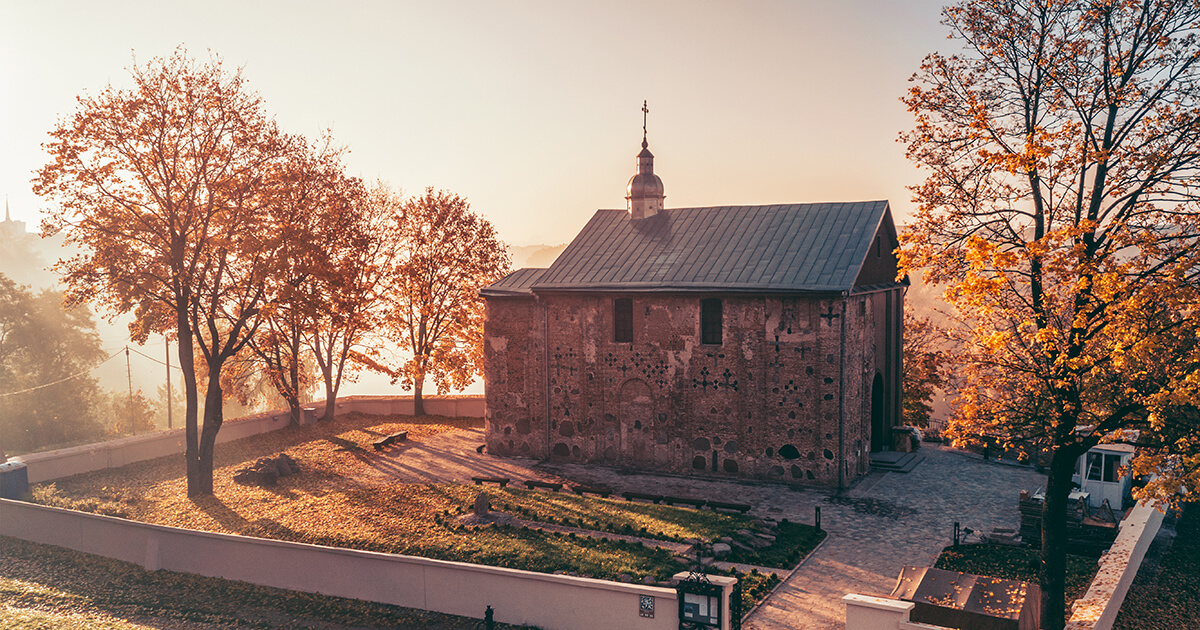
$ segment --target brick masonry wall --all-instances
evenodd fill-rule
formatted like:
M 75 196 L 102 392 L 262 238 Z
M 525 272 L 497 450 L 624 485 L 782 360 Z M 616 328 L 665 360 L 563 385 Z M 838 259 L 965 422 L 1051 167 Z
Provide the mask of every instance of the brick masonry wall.
M 877 368 L 876 317 L 883 303 L 878 294 L 827 299 L 723 296 L 723 344 L 700 344 L 700 296 L 657 294 L 616 295 L 552 294 L 533 299 L 489 298 L 485 339 L 487 442 L 492 452 L 647 469 L 781 480 L 795 483 L 834 486 L 867 472 L 870 438 L 871 382 Z M 615 297 L 633 298 L 634 336 L 632 343 L 613 342 L 612 302 Z

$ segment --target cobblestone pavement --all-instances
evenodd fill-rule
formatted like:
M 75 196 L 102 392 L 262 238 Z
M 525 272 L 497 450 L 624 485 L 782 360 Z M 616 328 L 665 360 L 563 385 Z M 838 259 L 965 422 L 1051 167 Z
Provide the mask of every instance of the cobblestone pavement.
M 397 453 L 393 465 L 401 482 L 470 481 L 471 476 L 505 476 L 515 480 L 538 479 L 606 486 L 616 489 L 752 504 L 752 514 L 812 524 L 819 505 L 828 539 L 742 626 L 750 630 L 802 629 L 842 629 L 845 611 L 841 599 L 847 593 L 888 595 L 903 565 L 930 565 L 942 548 L 951 542 L 954 521 L 980 532 L 996 527 L 1019 527 L 1017 502 L 1020 489 L 1034 490 L 1045 485 L 1045 476 L 1029 468 L 1002 464 L 934 445 L 923 444 L 924 462 L 908 474 L 872 473 L 839 496 L 826 491 L 756 481 L 628 472 L 610 468 L 570 464 L 547 464 L 523 458 L 503 458 L 474 452 L 483 441 L 481 428 L 442 434 Z

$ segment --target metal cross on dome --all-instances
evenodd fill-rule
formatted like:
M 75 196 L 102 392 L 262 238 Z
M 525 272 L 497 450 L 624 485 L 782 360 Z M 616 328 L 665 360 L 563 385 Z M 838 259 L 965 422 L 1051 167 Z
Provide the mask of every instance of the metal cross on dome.
M 648 101 L 644 100 L 641 110 L 643 113 L 643 142 L 645 142 L 647 137 L 647 119 L 648 111 L 647 102 Z

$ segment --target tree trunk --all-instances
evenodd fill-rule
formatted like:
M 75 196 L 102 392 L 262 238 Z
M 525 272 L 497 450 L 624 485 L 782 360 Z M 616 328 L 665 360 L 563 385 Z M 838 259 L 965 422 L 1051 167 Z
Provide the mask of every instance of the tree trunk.
M 424 416 L 425 412 L 423 404 L 422 393 L 423 387 L 424 373 L 421 373 L 414 376 L 413 386 L 414 390 L 413 400 L 414 404 L 414 416 Z
M 210 368 L 208 388 L 206 397 L 203 429 L 200 437 L 198 466 L 199 470 L 198 491 L 194 494 L 189 491 L 189 495 L 213 495 L 213 457 L 216 438 L 223 421 L 223 396 L 220 384 L 220 369 L 218 365 L 215 369 Z
M 318 363 L 321 369 L 324 382 L 325 395 L 326 405 L 323 420 L 334 420 L 336 412 L 336 402 L 337 390 L 334 385 L 332 372 L 333 368 L 332 358 L 329 362 L 321 361 L 318 347 Z
M 302 418 L 301 416 L 302 412 L 301 405 L 297 397 L 293 396 L 288 396 L 286 399 L 289 409 L 290 425 L 295 426 L 299 426 Z
M 1053 454 L 1049 470 L 1042 513 L 1041 566 L 1040 579 L 1041 595 L 1041 629 L 1046 630 L 1063 630 L 1066 621 L 1065 586 L 1068 499 L 1072 488 L 1072 477 L 1076 461 L 1080 453 L 1078 448 L 1059 447 Z
M 336 416 L 336 402 L 337 392 L 332 385 L 331 381 L 327 377 L 325 390 L 326 394 L 326 401 L 324 414 L 322 420 L 333 420 Z
M 285 383 L 284 389 L 289 393 L 286 397 L 290 412 L 290 423 L 294 426 L 299 426 L 301 422 L 301 405 L 299 400 L 300 388 L 300 334 L 297 323 L 293 320 L 291 323 L 289 340 L 290 344 L 290 351 L 288 371 L 288 377 L 291 383 Z
M 196 496 L 202 494 L 198 426 L 198 394 L 195 373 L 195 363 L 192 333 L 185 308 L 177 313 L 178 350 L 185 391 L 185 459 L 186 463 L 188 496 Z

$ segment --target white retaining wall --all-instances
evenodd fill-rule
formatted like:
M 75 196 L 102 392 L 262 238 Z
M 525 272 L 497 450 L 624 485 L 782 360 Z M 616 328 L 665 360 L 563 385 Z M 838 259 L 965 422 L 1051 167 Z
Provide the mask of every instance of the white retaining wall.
M 106 468 L 119 467 L 135 462 L 185 452 L 185 439 L 184 428 L 116 439 L 110 441 L 11 457 L 26 464 L 29 483 L 47 481 Z M 268 412 L 224 421 L 217 438 L 218 444 L 283 428 L 289 426 L 289 411 Z M 356 412 L 385 415 L 413 415 L 413 402 L 411 397 L 352 396 L 337 399 L 337 414 Z M 425 413 L 452 417 L 484 417 L 484 400 L 482 396 L 458 396 L 454 397 L 424 397 Z M 319 418 L 324 416 L 324 400 L 304 406 L 316 409 Z
M 0 534 L 135 563 L 151 570 L 161 569 L 242 581 L 285 589 L 365 600 L 477 618 L 481 618 L 487 605 L 493 606 L 497 622 L 532 625 L 548 630 L 628 629 L 635 630 L 673 630 L 678 627 L 676 592 L 672 589 L 539 573 L 398 555 L 343 549 L 174 528 L 0 499 Z M 638 614 L 642 596 L 653 597 L 655 616 L 649 619 Z
M 1111 630 L 1121 606 L 1147 550 L 1159 531 L 1165 514 L 1151 503 L 1139 503 L 1121 523 L 1118 535 L 1110 549 L 1101 557 L 1098 571 L 1086 594 L 1073 604 L 1071 616 L 1066 625 L 1067 630 Z
M 1066 625 L 1066 630 L 1111 630 L 1125 596 L 1151 543 L 1159 531 L 1164 514 L 1150 503 L 1139 503 L 1119 525 L 1120 531 L 1112 546 L 1101 558 L 1099 569 L 1086 594 L 1073 604 L 1071 616 Z M 846 606 L 846 630 L 933 630 L 940 627 L 908 621 L 913 604 L 898 600 L 854 594 L 848 594 L 842 599 Z

